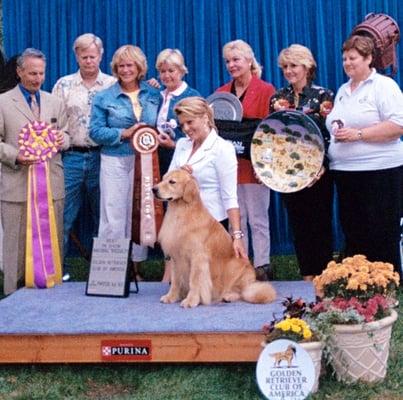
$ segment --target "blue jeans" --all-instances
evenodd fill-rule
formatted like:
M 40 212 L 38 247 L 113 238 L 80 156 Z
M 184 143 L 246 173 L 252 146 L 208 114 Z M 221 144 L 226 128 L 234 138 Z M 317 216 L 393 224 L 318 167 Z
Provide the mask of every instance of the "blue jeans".
M 100 151 L 96 150 L 83 153 L 69 150 L 63 153 L 65 188 L 64 229 L 64 258 L 66 257 L 69 247 L 69 236 L 81 206 L 85 197 L 87 196 L 94 228 L 93 236 L 97 235 L 99 220 L 99 208 L 100 196 L 99 181 L 100 159 Z

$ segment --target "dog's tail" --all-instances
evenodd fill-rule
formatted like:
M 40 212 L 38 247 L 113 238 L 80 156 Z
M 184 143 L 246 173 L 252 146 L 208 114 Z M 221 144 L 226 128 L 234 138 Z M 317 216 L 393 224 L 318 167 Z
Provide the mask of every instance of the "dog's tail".
M 274 301 L 276 297 L 276 291 L 270 283 L 266 282 L 253 282 L 244 288 L 241 294 L 243 300 L 247 302 L 254 303 L 268 303 Z

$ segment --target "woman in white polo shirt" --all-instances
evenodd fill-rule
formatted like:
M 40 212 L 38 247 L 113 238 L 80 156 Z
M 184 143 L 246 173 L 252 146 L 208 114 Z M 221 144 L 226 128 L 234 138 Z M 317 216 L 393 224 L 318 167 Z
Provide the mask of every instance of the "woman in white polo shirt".
M 400 138 L 403 133 L 403 94 L 395 81 L 376 72 L 372 66 L 373 62 L 374 46 L 371 39 L 363 36 L 352 36 L 343 44 L 343 67 L 350 80 L 341 86 L 336 96 L 334 106 L 327 118 L 326 125 L 332 136 L 329 151 L 330 167 L 334 174 L 339 200 L 341 224 L 345 235 L 345 255 L 364 254 L 370 261 L 381 261 L 393 263 L 396 271 L 400 271 L 399 250 L 399 222 L 402 210 L 403 143 Z

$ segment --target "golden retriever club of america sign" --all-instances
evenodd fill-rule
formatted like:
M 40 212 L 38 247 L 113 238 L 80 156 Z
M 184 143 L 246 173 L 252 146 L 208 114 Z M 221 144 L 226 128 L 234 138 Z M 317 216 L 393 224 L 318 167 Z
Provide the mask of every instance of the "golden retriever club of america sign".
M 314 365 L 312 359 L 305 349 L 295 342 L 287 339 L 280 339 L 267 344 L 261 353 L 258 360 L 256 370 L 257 383 L 263 395 L 270 400 L 303 400 L 308 396 L 314 386 L 315 374 Z

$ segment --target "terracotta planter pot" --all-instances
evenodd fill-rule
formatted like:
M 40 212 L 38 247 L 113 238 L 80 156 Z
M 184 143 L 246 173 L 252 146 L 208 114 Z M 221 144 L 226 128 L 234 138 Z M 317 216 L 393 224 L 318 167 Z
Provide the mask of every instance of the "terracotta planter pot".
M 332 359 L 331 362 L 335 370 L 337 379 L 346 382 L 355 382 L 359 380 L 366 382 L 374 382 L 381 381 L 385 378 L 389 353 L 389 348 L 392 326 L 398 316 L 396 311 L 393 309 L 391 315 L 380 320 L 368 323 L 356 325 L 334 325 L 335 330 L 330 339 L 329 348 Z
M 313 387 L 311 393 L 313 393 L 317 392 L 319 384 L 319 378 L 321 373 L 322 357 L 323 343 L 318 341 L 314 341 L 316 342 L 305 342 L 299 343 L 309 354 L 311 357 L 313 361 L 315 369 L 315 382 Z

